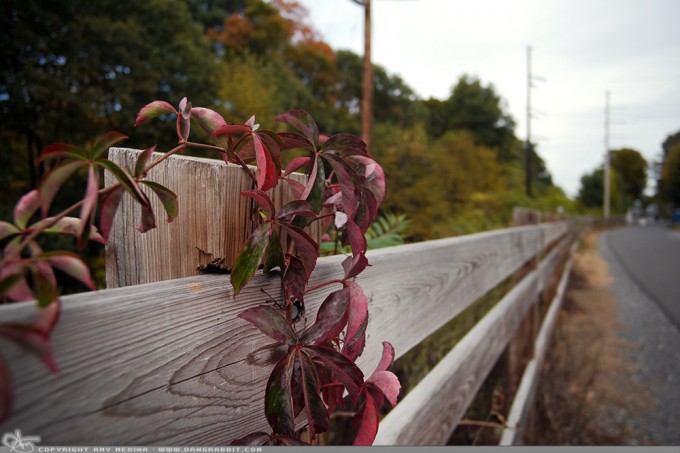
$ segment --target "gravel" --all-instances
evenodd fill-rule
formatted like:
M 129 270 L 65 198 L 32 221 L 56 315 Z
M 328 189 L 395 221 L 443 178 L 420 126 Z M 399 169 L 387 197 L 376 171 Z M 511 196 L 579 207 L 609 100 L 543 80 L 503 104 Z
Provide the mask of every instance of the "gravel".
M 600 235 L 599 244 L 600 254 L 609 267 L 609 271 L 614 280 L 610 288 L 617 298 L 619 321 L 625 326 L 620 335 L 623 339 L 638 346 L 629 352 L 630 358 L 637 370 L 632 377 L 650 390 L 652 402 L 649 411 L 639 413 L 628 423 L 638 434 L 631 440 L 631 444 L 646 445 L 680 445 L 680 329 L 667 318 L 655 301 L 648 296 L 633 280 L 617 259 L 607 241 L 608 232 Z

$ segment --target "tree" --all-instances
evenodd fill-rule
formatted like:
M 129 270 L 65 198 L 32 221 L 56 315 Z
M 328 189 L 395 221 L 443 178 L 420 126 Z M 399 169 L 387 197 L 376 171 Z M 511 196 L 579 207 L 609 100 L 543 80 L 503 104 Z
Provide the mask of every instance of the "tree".
M 626 208 L 637 199 L 641 199 L 647 184 L 647 163 L 641 153 L 635 150 L 627 148 L 611 151 L 610 157 L 612 170 L 617 173 L 621 184 L 620 190 L 622 195 L 626 198 Z
M 426 101 L 425 106 L 429 109 L 428 132 L 435 138 L 440 137 L 450 130 L 467 130 L 472 134 L 478 144 L 497 149 L 499 160 L 508 161 L 517 159 L 513 145 L 515 123 L 511 116 L 504 111 L 501 99 L 491 85 L 483 86 L 479 79 L 462 75 L 453 89 L 450 97 L 444 101 L 433 99 Z
M 141 2 L 123 3 L 112 0 L 95 1 L 7 0 L 0 5 L 0 57 L 4 63 L 0 67 L 0 136 L 7 147 L 4 152 L 22 154 L 28 164 L 24 169 L 14 169 L 15 179 L 30 180 L 27 185 L 34 186 L 39 175 L 33 171 L 33 162 L 44 145 L 54 142 L 81 142 L 108 130 L 122 130 L 146 141 L 165 143 L 164 139 L 152 136 L 150 132 L 135 132 L 130 121 L 141 104 L 153 98 L 178 99 L 185 95 L 204 105 L 214 98 L 215 88 L 211 75 L 214 62 L 209 43 L 200 27 L 187 19 L 189 11 L 185 3 L 168 0 L 152 0 Z
M 676 141 L 669 149 L 662 162 L 661 175 L 660 194 L 663 200 L 670 203 L 675 206 L 680 206 L 680 141 Z
M 583 204 L 583 206 L 590 208 L 597 208 L 603 206 L 603 191 L 604 171 L 601 167 L 592 172 L 582 176 L 580 180 L 581 184 L 577 198 L 579 202 Z

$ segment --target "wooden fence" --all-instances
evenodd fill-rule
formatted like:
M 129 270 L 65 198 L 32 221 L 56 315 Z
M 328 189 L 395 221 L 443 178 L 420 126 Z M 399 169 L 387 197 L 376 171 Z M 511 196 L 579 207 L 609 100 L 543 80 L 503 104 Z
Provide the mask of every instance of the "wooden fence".
M 63 297 L 63 313 L 51 341 L 62 373 L 51 376 L 41 363 L 12 344 L 0 343 L 15 383 L 14 415 L 0 428 L 0 432 L 19 429 L 26 435 L 41 436 L 43 445 L 219 445 L 256 430 L 268 430 L 263 415 L 263 391 L 274 361 L 269 339 L 236 315 L 245 309 L 265 302 L 261 288 L 277 299 L 281 297 L 280 278 L 259 273 L 235 299 L 227 275 L 207 274 Z M 532 260 L 539 262 L 502 299 L 382 421 L 375 444 L 444 444 L 460 420 L 482 383 L 516 334 L 521 323 L 553 281 L 561 282 L 535 341 L 535 352 L 524 372 L 502 443 L 518 443 L 535 387 L 536 378 L 559 307 L 569 273 L 568 259 L 575 239 L 571 223 L 560 221 L 369 251 L 370 266 L 358 279 L 370 301 L 367 347 L 358 364 L 369 376 L 380 358 L 382 340 L 392 342 L 398 358 Z M 320 258 L 309 284 L 342 277 L 340 263 L 344 256 Z M 32 302 L 0 306 L 0 320 L 25 322 L 35 314 Z M 310 322 L 325 295 L 315 291 L 306 301 Z

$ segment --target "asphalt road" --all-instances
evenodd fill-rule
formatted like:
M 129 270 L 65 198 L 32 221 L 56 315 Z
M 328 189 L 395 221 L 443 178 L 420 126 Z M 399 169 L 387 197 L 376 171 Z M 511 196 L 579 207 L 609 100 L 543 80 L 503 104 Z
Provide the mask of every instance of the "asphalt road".
M 675 325 L 680 328 L 680 232 L 672 231 L 662 225 L 651 225 L 647 226 L 627 227 L 607 232 L 604 236 L 605 241 L 619 262 L 637 284 L 650 298 L 654 300 Z

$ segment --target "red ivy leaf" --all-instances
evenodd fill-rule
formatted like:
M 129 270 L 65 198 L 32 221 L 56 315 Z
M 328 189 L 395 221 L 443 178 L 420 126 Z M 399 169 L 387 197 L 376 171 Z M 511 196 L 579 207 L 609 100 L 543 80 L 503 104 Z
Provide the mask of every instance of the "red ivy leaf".
M 271 199 L 268 194 L 261 190 L 254 190 L 250 191 L 245 191 L 241 192 L 242 196 L 250 197 L 258 203 L 262 209 L 266 212 L 268 219 L 271 219 L 274 215 L 275 208 L 273 203 Z
M 41 359 L 51 372 L 58 373 L 59 369 L 54 358 L 52 350 L 49 341 L 49 337 L 46 333 L 34 326 L 29 324 L 7 324 L 0 324 L 0 335 L 13 341 L 21 347 Z
M 266 191 L 276 186 L 277 180 L 277 176 L 276 167 L 270 151 L 263 143 L 262 139 L 256 134 L 252 134 L 257 166 L 257 181 L 259 190 Z
M 286 224 L 280 224 L 287 232 L 295 244 L 298 258 L 303 262 L 306 272 L 306 280 L 308 280 L 314 268 L 315 268 L 318 257 L 318 246 L 314 240 L 302 229 Z
M 289 162 L 284 172 L 284 176 L 287 176 L 292 173 L 298 170 L 304 166 L 309 164 L 312 160 L 312 157 L 296 157 Z
M 314 149 L 318 148 L 319 136 L 318 126 L 312 117 L 306 112 L 302 110 L 292 110 L 277 116 L 275 121 L 281 121 L 300 132 L 307 139 L 309 143 L 313 145 Z
M 54 224 L 43 230 L 44 233 L 53 234 L 66 234 L 78 237 L 81 220 L 73 217 L 65 217 L 60 219 Z M 105 240 L 94 225 L 91 225 L 89 235 L 89 240 L 95 241 L 104 244 Z M 30 229 L 33 230 L 42 228 L 42 225 L 50 223 L 54 220 L 54 217 L 50 217 L 42 220 L 31 225 Z
M 261 332 L 277 341 L 279 343 L 289 345 L 297 344 L 298 339 L 296 334 L 286 320 L 277 310 L 270 306 L 264 305 L 248 309 L 237 316 L 249 322 L 259 329 Z
M 34 189 L 29 192 L 21 198 L 15 207 L 14 212 L 14 221 L 15 225 L 22 229 L 25 229 L 28 222 L 41 205 L 41 198 L 38 190 Z
M 179 140 L 188 140 L 190 133 L 190 129 L 191 125 L 190 120 L 191 116 L 192 106 L 190 102 L 188 102 L 185 96 L 180 102 L 178 115 L 176 125 L 177 132 Z
M 344 288 L 328 295 L 318 310 L 316 320 L 312 325 L 305 330 L 301 336 L 301 341 L 308 345 L 321 345 L 327 340 L 337 338 L 347 324 L 348 308 L 350 300 L 350 288 Z
M 150 103 L 144 106 L 138 113 L 135 122 L 134 127 L 152 118 L 154 118 L 164 114 L 177 113 L 176 109 L 170 104 L 167 102 L 158 100 Z
M 282 271 L 285 267 L 284 262 L 283 250 L 282 248 L 280 238 L 278 234 L 275 230 L 272 230 L 272 234 L 267 250 L 263 267 L 263 271 L 266 273 L 270 272 L 273 268 L 279 267 Z
M 307 419 L 309 426 L 312 435 L 319 432 L 324 432 L 328 430 L 329 426 L 329 416 L 320 394 L 320 386 L 319 379 L 316 372 L 316 367 L 311 359 L 303 350 L 297 352 L 299 362 L 301 369 L 301 387 L 304 405 L 307 413 Z
M 366 329 L 368 321 L 368 299 L 359 285 L 353 282 L 348 282 L 349 296 L 349 306 L 347 324 L 347 329 L 345 337 L 345 342 L 342 349 L 342 353 L 350 359 L 354 360 L 361 355 L 364 349 L 366 340 Z
M 118 207 L 125 191 L 124 187 L 121 186 L 104 195 L 101 200 L 100 207 L 100 225 L 101 233 L 105 241 L 107 241 L 110 234 L 113 221 Z
M 350 134 L 340 133 L 330 137 L 325 141 L 321 147 L 321 150 L 325 152 L 337 152 L 342 155 L 349 154 L 358 154 L 363 156 L 367 156 L 367 148 L 366 143 L 358 137 Z
M 360 228 L 350 219 L 349 219 L 345 225 L 342 238 L 343 245 L 349 244 L 352 250 L 353 255 L 357 256 L 363 254 L 367 251 L 367 242 L 365 237 Z
M 312 357 L 315 362 L 319 363 L 329 369 L 334 379 L 342 383 L 347 390 L 352 401 L 356 402 L 359 394 L 359 390 L 363 383 L 363 374 L 356 364 L 332 348 L 321 346 L 304 346 L 304 350 Z
M 283 283 L 287 298 L 299 302 L 304 305 L 304 293 L 307 280 L 305 268 L 301 260 L 294 256 L 288 254 L 286 255 L 287 263 L 283 278 Z
M 373 444 L 378 431 L 379 419 L 378 408 L 372 398 L 367 394 L 362 408 L 356 415 L 354 419 L 355 425 L 358 425 L 357 431 L 357 435 L 354 441 L 353 445 L 358 446 L 369 446 Z
M 156 145 L 154 145 L 148 148 L 147 148 L 138 156 L 135 167 L 134 174 L 135 178 L 139 178 L 144 176 L 144 170 L 147 164 L 151 158 L 156 148 Z
M 48 173 L 44 177 L 40 182 L 38 189 L 40 193 L 41 205 L 43 216 L 47 215 L 50 206 L 57 193 L 66 180 L 79 168 L 87 164 L 84 162 L 79 160 L 77 161 L 71 162 L 55 167 Z
M 73 145 L 65 143 L 57 143 L 47 146 L 42 152 L 36 161 L 36 165 L 48 160 L 59 159 L 67 159 L 87 161 L 86 153 L 81 149 Z
M 345 272 L 344 280 L 348 280 L 355 277 L 359 274 L 369 265 L 368 260 L 363 252 L 362 254 L 349 256 L 344 260 L 343 259 L 342 265 Z
M 219 146 L 226 147 L 228 144 L 228 139 L 214 134 L 221 128 L 227 125 L 223 117 L 218 113 L 211 109 L 200 107 L 193 107 L 191 113 L 192 117 L 198 124 L 201 129 L 209 136 L 214 137 Z
M 20 230 L 13 225 L 9 223 L 4 221 L 0 221 L 0 241 L 6 238 L 20 233 Z
M 398 377 L 393 373 L 389 371 L 375 371 L 366 382 L 367 386 L 371 385 L 380 390 L 393 407 L 396 405 L 398 396 L 400 392 L 401 386 Z
M 51 266 L 78 280 L 90 289 L 95 291 L 96 287 L 91 277 L 89 269 L 79 256 L 73 253 L 64 251 L 52 251 L 43 253 L 40 255 L 33 258 L 36 260 L 44 260 Z
M 306 216 L 316 218 L 317 216 L 312 209 L 311 205 L 307 201 L 301 200 L 295 200 L 288 203 L 284 206 L 282 208 L 278 214 L 276 219 L 283 220 L 289 220 L 293 216 Z

